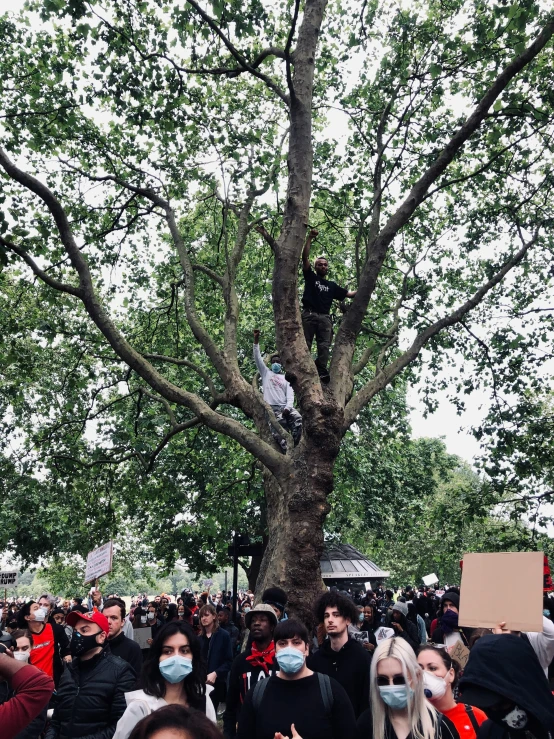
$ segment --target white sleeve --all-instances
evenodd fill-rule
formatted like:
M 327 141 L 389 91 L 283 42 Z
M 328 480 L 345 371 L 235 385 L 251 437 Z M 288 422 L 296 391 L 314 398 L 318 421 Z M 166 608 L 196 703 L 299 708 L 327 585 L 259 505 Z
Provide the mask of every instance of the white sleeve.
M 115 734 L 113 735 L 113 739 L 128 739 L 134 728 L 141 719 L 150 714 L 151 710 L 146 702 L 141 700 L 133 700 L 128 706 L 117 724 Z
M 287 380 L 286 389 L 286 403 L 285 408 L 291 410 L 294 406 L 294 392 L 291 386 Z
M 214 690 L 213 686 L 206 685 L 206 717 L 212 721 L 213 723 L 217 725 L 217 717 L 213 702 L 210 697 L 210 693 Z
M 268 369 L 263 361 L 259 347 L 259 344 L 254 344 L 253 356 L 258 370 L 261 376 L 263 382 L 265 376 L 269 370 Z
M 530 643 L 534 650 L 545 673 L 547 673 L 550 664 L 554 658 L 554 623 L 543 615 L 543 632 L 526 632 Z

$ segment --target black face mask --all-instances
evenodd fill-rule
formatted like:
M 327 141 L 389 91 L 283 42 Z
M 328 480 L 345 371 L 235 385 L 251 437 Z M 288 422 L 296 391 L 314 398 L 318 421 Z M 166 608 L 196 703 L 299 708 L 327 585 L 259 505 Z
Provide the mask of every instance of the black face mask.
M 96 638 L 98 634 L 103 633 L 102 630 L 91 635 L 82 635 L 78 632 L 74 630 L 70 644 L 70 650 L 72 657 L 78 657 L 87 652 L 102 645 L 97 642 Z

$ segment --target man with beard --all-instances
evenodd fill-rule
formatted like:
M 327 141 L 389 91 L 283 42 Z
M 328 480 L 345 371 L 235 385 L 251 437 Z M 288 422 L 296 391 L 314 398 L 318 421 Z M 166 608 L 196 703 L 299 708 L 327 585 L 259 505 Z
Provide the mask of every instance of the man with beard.
M 275 612 L 270 604 L 259 604 L 245 615 L 246 627 L 250 629 L 250 635 L 252 639 L 252 646 L 237 656 L 233 662 L 229 676 L 228 690 L 226 701 L 226 708 L 223 718 L 224 733 L 227 739 L 232 739 L 236 736 L 238 716 L 246 694 L 258 681 L 274 675 L 278 668 L 275 659 L 275 648 L 273 640 L 273 633 L 277 623 Z

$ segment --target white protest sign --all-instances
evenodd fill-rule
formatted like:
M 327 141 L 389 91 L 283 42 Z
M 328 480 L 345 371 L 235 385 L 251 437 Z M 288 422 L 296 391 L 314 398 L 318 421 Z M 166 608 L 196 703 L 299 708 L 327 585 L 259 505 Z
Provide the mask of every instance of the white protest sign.
M 112 570 L 113 546 L 113 542 L 111 541 L 91 551 L 87 556 L 85 578 L 84 582 L 88 583 L 106 574 Z
M 152 639 L 152 627 L 143 627 L 145 628 L 133 629 L 133 638 L 136 643 L 138 643 L 141 649 L 147 649 L 151 646 L 148 642 L 149 639 Z
M 385 627 L 380 627 L 375 633 L 376 640 L 378 644 L 383 641 L 392 637 L 395 635 L 395 631 L 391 628 Z
M 422 578 L 424 585 L 429 586 L 433 585 L 437 583 L 438 583 L 438 577 L 433 573 Z
M 366 591 L 366 592 L 372 590 L 371 583 L 372 582 L 368 582 L 370 581 L 364 583 L 364 587 Z
M 15 586 L 17 583 L 17 578 L 18 574 L 17 571 L 0 571 L 0 587 L 5 588 Z
M 204 580 L 203 581 L 203 585 L 206 587 L 211 587 L 213 584 L 213 579 L 206 579 Z

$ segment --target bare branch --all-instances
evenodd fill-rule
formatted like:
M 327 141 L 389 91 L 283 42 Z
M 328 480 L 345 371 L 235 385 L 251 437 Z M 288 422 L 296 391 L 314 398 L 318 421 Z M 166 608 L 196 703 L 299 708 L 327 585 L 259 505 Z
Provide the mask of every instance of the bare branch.
M 164 398 L 160 396 L 154 394 L 150 392 L 144 388 L 141 388 L 141 393 L 146 396 L 150 398 L 150 399 L 163 405 L 170 420 L 170 423 L 173 429 L 177 426 L 177 421 L 174 413 L 168 401 Z
M 300 0 L 295 0 L 295 4 L 293 16 L 284 52 L 284 56 L 286 65 L 286 73 L 289 92 L 292 99 L 295 95 L 291 69 L 291 54 L 290 52 L 298 19 L 299 12 Z
M 218 274 L 213 270 L 206 266 L 202 264 L 194 263 L 192 267 L 194 271 L 200 271 L 208 276 L 222 287 L 224 287 L 224 281 L 223 277 Z
M 156 354 L 143 354 L 144 357 L 148 359 L 166 362 L 187 367 L 197 373 L 205 382 L 209 389 L 213 399 L 222 402 L 224 396 L 218 393 L 209 374 L 203 370 L 197 365 L 185 359 Z
M 512 503 L 525 502 L 531 500 L 537 500 L 546 498 L 554 496 L 554 490 L 551 490 L 540 494 L 528 496 L 524 496 L 519 498 L 515 498 L 507 500 L 502 500 L 498 502 L 501 505 Z

